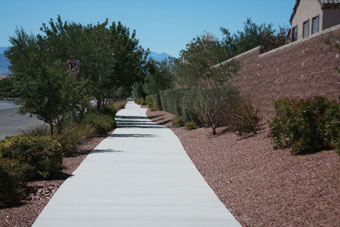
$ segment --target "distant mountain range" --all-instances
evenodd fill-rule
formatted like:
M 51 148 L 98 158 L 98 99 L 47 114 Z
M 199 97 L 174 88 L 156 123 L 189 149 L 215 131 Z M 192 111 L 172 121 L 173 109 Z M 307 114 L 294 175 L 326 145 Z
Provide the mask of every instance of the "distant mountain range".
M 11 65 L 6 57 L 5 58 L 4 51 L 8 49 L 7 47 L 0 47 L 0 75 L 9 75 L 10 72 L 8 68 Z M 169 57 L 172 57 L 165 52 L 163 53 L 150 52 L 148 59 L 152 58 L 153 59 L 156 61 L 160 62 Z
M 0 75 L 8 75 L 10 72 L 8 68 L 10 64 L 7 58 L 5 57 L 4 52 L 4 51 L 8 49 L 7 47 L 0 47 Z
M 151 51 L 148 57 L 148 59 L 152 58 L 154 60 L 160 62 L 169 57 L 171 57 L 171 56 L 164 52 L 165 53 L 159 53 L 153 52 Z

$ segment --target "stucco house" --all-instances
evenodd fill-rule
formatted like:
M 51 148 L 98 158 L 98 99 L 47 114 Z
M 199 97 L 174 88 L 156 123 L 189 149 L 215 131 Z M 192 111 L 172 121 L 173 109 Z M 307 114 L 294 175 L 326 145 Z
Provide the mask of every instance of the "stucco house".
M 340 24 L 340 0 L 297 0 L 291 16 L 290 21 L 291 26 L 290 37 L 292 41 L 307 37 L 318 32 L 339 24 Z
M 0 80 L 10 77 L 7 75 L 0 75 Z

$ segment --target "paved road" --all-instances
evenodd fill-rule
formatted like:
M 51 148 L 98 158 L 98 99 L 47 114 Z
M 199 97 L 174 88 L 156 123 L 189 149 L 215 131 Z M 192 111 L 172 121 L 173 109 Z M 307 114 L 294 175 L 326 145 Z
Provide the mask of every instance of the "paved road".
M 6 102 L 6 106 L 4 106 L 3 100 L 0 106 L 0 140 L 6 137 L 6 136 L 10 136 L 15 135 L 21 133 L 21 130 L 23 130 L 38 126 L 39 125 L 43 124 L 43 122 L 34 117 L 30 117 L 29 115 L 21 115 L 17 114 L 18 107 L 13 105 L 8 105 Z
M 127 227 L 205 227 L 240 226 L 204 180 L 187 155 L 179 140 L 170 129 L 164 127 L 151 122 L 146 116 L 146 109 L 142 109 L 132 102 L 128 102 L 126 108 L 117 113 L 118 128 L 114 133 L 100 143 L 88 156 L 73 174 L 74 175 L 66 180 L 47 205 L 34 224 L 33 227 L 58 226 L 69 227 L 104 226 Z

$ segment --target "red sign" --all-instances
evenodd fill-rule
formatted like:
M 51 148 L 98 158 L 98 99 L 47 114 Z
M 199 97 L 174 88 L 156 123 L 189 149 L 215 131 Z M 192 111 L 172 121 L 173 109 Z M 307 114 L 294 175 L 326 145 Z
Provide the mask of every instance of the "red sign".
M 78 73 L 79 73 L 80 67 L 80 65 L 79 60 L 68 60 L 67 63 L 67 69 L 69 72 Z

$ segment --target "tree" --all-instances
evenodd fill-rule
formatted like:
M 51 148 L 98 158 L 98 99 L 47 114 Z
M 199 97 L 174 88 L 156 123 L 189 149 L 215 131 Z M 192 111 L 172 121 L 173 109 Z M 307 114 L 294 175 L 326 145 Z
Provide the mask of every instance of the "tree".
M 218 64 L 228 58 L 228 53 L 221 43 L 219 42 L 217 38 L 206 32 L 203 36 L 195 38 L 192 42 L 188 44 L 186 50 L 182 50 L 180 58 L 176 64 L 176 78 L 178 83 L 184 87 L 195 88 L 199 91 L 199 96 L 196 100 L 197 110 L 200 120 L 207 125 L 212 128 L 212 133 L 216 135 L 216 128 L 222 125 L 225 118 L 226 106 L 229 97 L 237 94 L 237 90 L 230 85 L 232 80 L 236 77 L 239 69 L 238 63 L 234 61 L 226 62 L 223 64 Z
M 41 28 L 43 35 L 28 35 L 23 29 L 17 30 L 15 36 L 10 37 L 11 46 L 6 55 L 12 64 L 11 69 L 17 82 L 15 88 L 20 97 L 18 101 L 21 105 L 20 112 L 33 114 L 50 125 L 52 135 L 55 124 L 59 134 L 62 130 L 64 120 L 72 113 L 77 121 L 81 122 L 90 100 L 94 98 L 97 100 L 97 107 L 99 111 L 103 111 L 109 99 L 128 96 L 131 92 L 132 86 L 136 81 L 142 81 L 145 71 L 145 65 L 147 54 L 137 40 L 135 31 L 130 34 L 129 29 L 119 22 L 108 27 L 108 20 L 102 23 L 84 26 L 80 24 L 64 22 L 58 17 L 55 23 L 51 18 L 48 25 L 43 24 Z M 80 60 L 81 66 L 80 71 L 77 75 L 66 72 L 66 61 L 72 59 Z
M 32 35 L 27 35 L 22 29 L 16 31 L 16 36 L 9 38 L 12 46 L 6 53 L 7 57 L 12 62 L 11 70 L 17 81 L 15 88 L 19 95 L 18 103 L 21 104 L 19 111 L 21 113 L 28 113 L 36 115 L 39 119 L 49 124 L 51 128 L 52 135 L 54 126 L 56 123 L 59 134 L 62 129 L 62 125 L 65 118 L 70 111 L 71 93 L 71 81 L 69 76 L 66 72 L 64 64 L 59 60 L 55 60 L 50 57 L 46 47 L 47 43 L 43 40 L 38 39 Z
M 123 87 L 126 95 L 131 93 L 132 85 L 137 81 L 142 81 L 144 74 L 144 67 L 146 60 L 147 52 L 141 47 L 134 31 L 131 34 L 128 28 L 124 26 L 119 22 L 117 24 L 113 22 L 109 28 L 107 27 L 108 22 L 107 19 L 104 23 L 93 26 L 91 25 L 87 26 L 86 31 L 88 33 L 89 41 L 87 45 L 88 49 L 88 53 L 86 59 L 86 72 L 88 73 L 89 83 L 89 92 L 97 101 L 97 109 L 102 110 L 110 99 L 115 98 L 116 90 Z
M 161 62 L 157 62 L 151 59 L 148 63 L 148 71 L 146 76 L 144 80 L 144 83 L 143 88 L 146 94 L 155 94 L 159 93 L 159 91 L 168 89 L 172 87 L 173 86 L 174 74 L 174 59 L 170 58 L 166 59 Z
M 229 30 L 223 27 L 220 29 L 224 36 L 223 44 L 228 54 L 228 58 L 233 57 L 245 52 L 258 46 L 263 46 L 266 51 L 276 48 L 283 45 L 287 43 L 287 39 L 288 29 L 280 27 L 278 32 L 274 29 L 272 24 L 267 25 L 265 24 L 258 25 L 249 18 L 244 24 L 243 31 L 239 31 L 232 35 Z
M 15 91 L 14 88 L 15 81 L 14 77 L 10 76 L 6 78 L 0 80 L 0 97 L 13 98 L 17 96 Z

